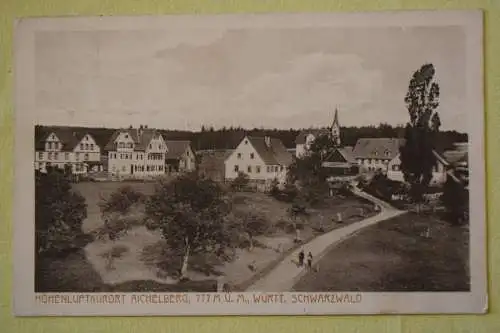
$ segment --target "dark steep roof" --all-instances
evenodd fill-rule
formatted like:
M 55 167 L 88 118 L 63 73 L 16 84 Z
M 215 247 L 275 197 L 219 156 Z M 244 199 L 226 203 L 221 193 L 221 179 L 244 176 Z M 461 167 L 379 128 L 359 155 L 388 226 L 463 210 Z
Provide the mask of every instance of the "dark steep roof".
M 282 165 L 287 166 L 293 163 L 293 156 L 287 149 L 282 142 L 282 141 L 276 138 L 270 138 L 270 143 L 269 147 L 266 143 L 266 137 L 246 136 L 263 161 L 267 165 Z
M 118 136 L 122 133 L 128 133 L 133 140 L 135 145 L 134 150 L 137 151 L 145 151 L 148 145 L 153 138 L 156 138 L 161 135 L 160 132 L 154 129 L 142 128 L 144 129 L 122 129 L 115 131 L 103 150 L 110 151 L 116 150 L 116 143 L 114 142 Z
M 58 127 L 60 128 L 46 128 L 35 131 L 35 150 L 45 150 L 45 142 L 50 134 L 54 133 L 58 138 L 62 144 L 62 148 L 61 151 L 72 151 L 78 144 L 88 133 L 83 132 L 75 131 L 69 128 Z
M 166 141 L 167 150 L 166 159 L 178 159 L 185 153 L 187 149 L 191 147 L 191 142 L 186 140 L 170 140 Z
M 387 159 L 391 160 L 399 154 L 399 150 L 402 145 L 404 145 L 405 140 L 398 138 L 362 138 L 357 141 L 352 153 L 353 158 L 364 158 Z
M 316 138 L 319 136 L 323 135 L 327 135 L 330 133 L 329 129 L 307 129 L 309 130 L 304 130 L 300 132 L 296 138 L 295 143 L 298 144 L 305 144 L 306 142 L 306 137 L 310 134 L 311 134 Z

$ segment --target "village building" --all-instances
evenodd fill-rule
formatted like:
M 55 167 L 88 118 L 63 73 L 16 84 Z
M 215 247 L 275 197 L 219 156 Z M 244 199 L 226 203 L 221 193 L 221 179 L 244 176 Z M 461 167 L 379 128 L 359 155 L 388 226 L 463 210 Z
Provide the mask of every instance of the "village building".
M 450 172 L 452 172 L 455 177 L 465 184 L 468 184 L 469 178 L 469 172 L 468 149 L 468 143 L 455 143 L 453 148 L 445 151 L 442 156 L 450 163 Z
M 435 151 L 433 151 L 435 158 L 436 163 L 432 170 L 432 177 L 429 185 L 441 185 L 445 183 L 447 178 L 450 164 L 439 154 Z M 395 181 L 404 182 L 404 175 L 401 169 L 400 153 L 395 158 L 390 161 L 387 166 L 387 178 Z
M 280 185 L 285 183 L 289 166 L 293 163 L 293 155 L 288 152 L 281 140 L 267 136 L 263 137 L 251 136 L 245 136 L 235 150 L 229 155 L 225 161 L 225 177 L 226 181 L 230 181 L 234 179 L 241 173 L 247 174 L 252 183 L 268 186 L 275 178 Z
M 341 137 L 338 113 L 338 109 L 335 109 L 334 118 L 331 127 L 327 129 L 314 129 L 301 131 L 296 139 L 296 149 L 295 149 L 297 158 L 302 158 L 306 156 L 315 140 L 321 136 L 325 136 L 332 141 L 333 150 L 325 154 L 322 159 L 322 167 L 326 169 L 327 174 L 331 177 L 340 177 L 345 179 L 346 176 L 351 177 L 358 174 L 358 164 L 352 155 L 352 147 L 343 147 L 341 143 Z
M 394 138 L 359 138 L 357 141 L 353 149 L 352 155 L 357 162 L 361 173 L 367 173 L 379 171 L 387 172 L 389 163 L 399 155 L 400 148 L 404 143 L 404 139 Z M 394 171 L 398 171 L 396 166 Z
M 194 171 L 196 168 L 196 156 L 194 150 L 192 149 L 191 142 L 186 140 L 166 140 L 165 142 L 167 150 L 165 157 L 165 167 L 166 173 L 170 174 L 190 172 Z
M 44 174 L 50 166 L 69 171 L 74 175 L 84 175 L 90 172 L 96 172 L 104 170 L 101 161 L 101 149 L 92 136 L 87 133 L 81 133 L 69 129 L 61 128 L 55 128 L 48 131 L 40 132 L 35 137 L 35 159 L 34 168 Z
M 108 152 L 108 173 L 112 176 L 116 177 L 135 178 L 146 178 L 160 176 L 165 174 L 165 159 L 167 151 L 167 146 L 161 134 L 156 129 L 148 129 L 147 126 L 136 129 L 131 128 L 127 129 L 122 129 L 115 131 L 104 149 Z
M 342 178 L 355 176 L 355 175 L 359 174 L 359 168 L 358 164 L 353 156 L 353 152 L 352 147 L 347 146 L 343 147 L 336 148 L 328 155 L 324 159 L 322 163 L 322 167 L 326 169 L 328 176 L 333 177 L 342 177 Z
M 203 178 L 207 178 L 219 182 L 223 182 L 225 179 L 225 162 L 228 157 L 232 154 L 233 150 L 220 149 L 220 150 L 213 149 L 211 150 L 205 150 L 196 152 L 199 163 L 197 166 L 198 174 Z
M 359 138 L 353 150 L 353 156 L 359 166 L 360 173 L 370 173 L 381 172 L 387 176 L 387 178 L 395 181 L 404 182 L 404 176 L 401 169 L 400 148 L 406 141 L 400 138 Z M 433 151 L 436 160 L 436 164 L 433 169 L 432 174 L 431 185 L 436 185 L 443 184 L 446 180 L 449 163 L 445 158 L 435 151 Z
M 297 158 L 304 157 L 308 152 L 315 139 L 321 136 L 328 136 L 333 142 L 335 146 L 339 147 L 341 146 L 340 131 L 340 126 L 338 116 L 338 109 L 336 109 L 334 114 L 334 118 L 331 127 L 326 129 L 309 129 L 301 131 L 296 138 L 295 143 L 296 143 L 295 154 Z

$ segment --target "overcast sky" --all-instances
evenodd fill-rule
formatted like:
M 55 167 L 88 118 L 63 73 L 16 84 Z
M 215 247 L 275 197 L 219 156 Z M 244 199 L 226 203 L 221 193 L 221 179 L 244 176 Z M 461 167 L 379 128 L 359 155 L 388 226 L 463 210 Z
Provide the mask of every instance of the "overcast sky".
M 342 126 L 378 125 L 381 121 L 400 125 L 407 121 L 408 115 L 403 101 L 411 74 L 423 64 L 429 61 L 435 65 L 437 78 L 441 88 L 441 103 L 439 110 L 444 128 L 465 131 L 465 35 L 460 27 L 416 28 L 334 28 L 203 30 L 199 29 L 168 31 L 152 30 L 64 32 L 36 32 L 36 102 L 39 123 L 57 125 L 83 125 L 117 127 L 144 124 L 158 128 L 199 130 L 201 125 L 226 126 L 296 128 L 330 125 L 335 107 L 339 107 L 339 118 Z

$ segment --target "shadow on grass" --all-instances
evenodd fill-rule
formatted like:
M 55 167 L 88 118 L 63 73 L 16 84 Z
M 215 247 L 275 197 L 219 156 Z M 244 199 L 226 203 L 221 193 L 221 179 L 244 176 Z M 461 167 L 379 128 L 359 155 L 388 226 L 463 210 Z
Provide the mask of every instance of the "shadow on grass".
M 35 292 L 208 292 L 216 290 L 217 284 L 215 279 L 200 281 L 183 281 L 176 284 L 164 284 L 154 281 L 130 281 L 114 285 L 105 284 L 99 275 L 88 261 L 82 249 L 69 254 L 65 257 L 60 257 L 42 258 L 37 261 L 35 273 Z

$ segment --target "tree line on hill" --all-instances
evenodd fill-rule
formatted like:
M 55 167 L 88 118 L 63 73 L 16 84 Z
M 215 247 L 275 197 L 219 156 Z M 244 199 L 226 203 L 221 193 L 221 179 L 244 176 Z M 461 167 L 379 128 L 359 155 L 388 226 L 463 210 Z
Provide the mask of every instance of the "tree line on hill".
M 295 148 L 296 144 L 295 141 L 302 129 L 270 129 L 260 128 L 246 129 L 242 127 L 223 127 L 219 129 L 202 126 L 201 131 L 163 130 L 159 130 L 166 140 L 187 140 L 191 141 L 195 150 L 213 150 L 234 149 L 241 141 L 245 135 L 264 136 L 269 136 L 280 139 L 286 147 L 290 149 Z M 341 140 L 343 145 L 348 146 L 354 146 L 359 138 L 380 138 L 384 137 L 401 138 L 405 137 L 405 127 L 401 126 L 394 126 L 384 123 L 382 123 L 377 126 L 363 126 L 359 127 L 355 126 L 341 128 Z M 84 127 L 66 126 L 65 127 L 36 125 L 35 128 L 35 138 L 39 139 L 46 133 L 58 128 L 63 128 L 67 130 L 72 130 L 76 132 L 87 132 L 92 135 L 100 147 L 104 147 L 117 129 L 115 128 L 93 127 Z M 436 149 L 443 150 L 451 148 L 452 144 L 456 142 L 467 142 L 468 138 L 467 134 L 458 132 L 454 131 L 439 131 L 436 142 L 440 146 Z

